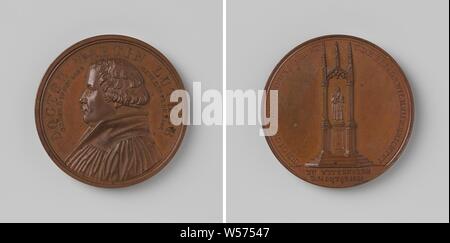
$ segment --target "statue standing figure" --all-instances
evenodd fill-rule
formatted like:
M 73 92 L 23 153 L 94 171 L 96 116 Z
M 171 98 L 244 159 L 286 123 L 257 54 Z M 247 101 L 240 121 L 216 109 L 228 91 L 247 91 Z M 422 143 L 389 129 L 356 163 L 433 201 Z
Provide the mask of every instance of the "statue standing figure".
M 339 87 L 337 87 L 331 99 L 333 115 L 333 117 L 335 121 L 342 121 L 343 119 L 343 114 L 344 98 L 341 93 L 341 91 Z

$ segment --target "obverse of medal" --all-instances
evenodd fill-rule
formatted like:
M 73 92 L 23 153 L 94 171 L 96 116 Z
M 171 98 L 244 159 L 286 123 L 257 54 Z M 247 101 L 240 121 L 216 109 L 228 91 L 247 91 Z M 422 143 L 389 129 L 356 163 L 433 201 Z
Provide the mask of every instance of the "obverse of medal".
M 183 90 L 183 84 L 174 67 L 158 50 L 143 42 L 129 37 L 113 35 L 105 35 L 90 38 L 77 43 L 65 51 L 50 65 L 41 82 L 36 99 L 35 116 L 38 133 L 44 147 L 51 158 L 62 170 L 76 179 L 94 186 L 107 187 L 123 187 L 138 183 L 154 175 L 165 166 L 174 155 L 182 140 L 186 127 L 182 125 L 173 125 L 170 121 L 170 109 L 175 105 L 169 101 L 173 90 Z
M 399 66 L 390 55 L 377 46 L 365 40 L 350 36 L 335 35 L 316 38 L 299 45 L 282 59 L 273 71 L 266 86 L 266 92 L 278 89 L 278 131 L 274 136 L 266 136 L 269 146 L 280 162 L 291 172 L 302 179 L 317 185 L 336 188 L 349 187 L 364 183 L 380 175 L 396 161 L 405 147 L 412 129 L 414 107 L 412 94 L 408 81 Z M 266 99 L 266 111 L 269 112 L 270 99 Z

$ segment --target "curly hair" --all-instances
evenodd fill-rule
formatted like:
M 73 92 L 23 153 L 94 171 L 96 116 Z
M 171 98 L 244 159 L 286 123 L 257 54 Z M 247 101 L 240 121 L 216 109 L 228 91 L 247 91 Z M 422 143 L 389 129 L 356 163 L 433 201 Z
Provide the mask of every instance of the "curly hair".
M 90 70 L 96 70 L 96 79 L 104 94 L 105 102 L 113 102 L 120 105 L 135 107 L 143 106 L 149 101 L 149 95 L 144 83 L 144 80 L 138 69 L 126 60 L 114 58 L 115 59 L 103 59 L 96 62 L 90 66 Z

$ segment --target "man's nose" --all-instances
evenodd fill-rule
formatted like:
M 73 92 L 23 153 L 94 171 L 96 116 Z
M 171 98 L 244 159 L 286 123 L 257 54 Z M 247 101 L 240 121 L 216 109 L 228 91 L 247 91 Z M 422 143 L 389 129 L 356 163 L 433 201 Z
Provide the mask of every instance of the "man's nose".
M 80 103 L 83 104 L 87 102 L 86 97 L 86 91 L 84 91 L 81 96 L 79 100 Z

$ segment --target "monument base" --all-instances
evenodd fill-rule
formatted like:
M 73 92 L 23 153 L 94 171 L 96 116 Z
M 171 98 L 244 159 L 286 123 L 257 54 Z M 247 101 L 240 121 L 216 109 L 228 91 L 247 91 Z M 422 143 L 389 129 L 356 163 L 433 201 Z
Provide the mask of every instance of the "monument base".
M 332 168 L 354 168 L 367 167 L 372 165 L 372 162 L 362 155 L 356 152 L 356 153 L 348 155 L 334 155 L 330 153 L 322 153 L 317 156 L 314 160 L 305 164 L 305 167 L 309 167 Z

